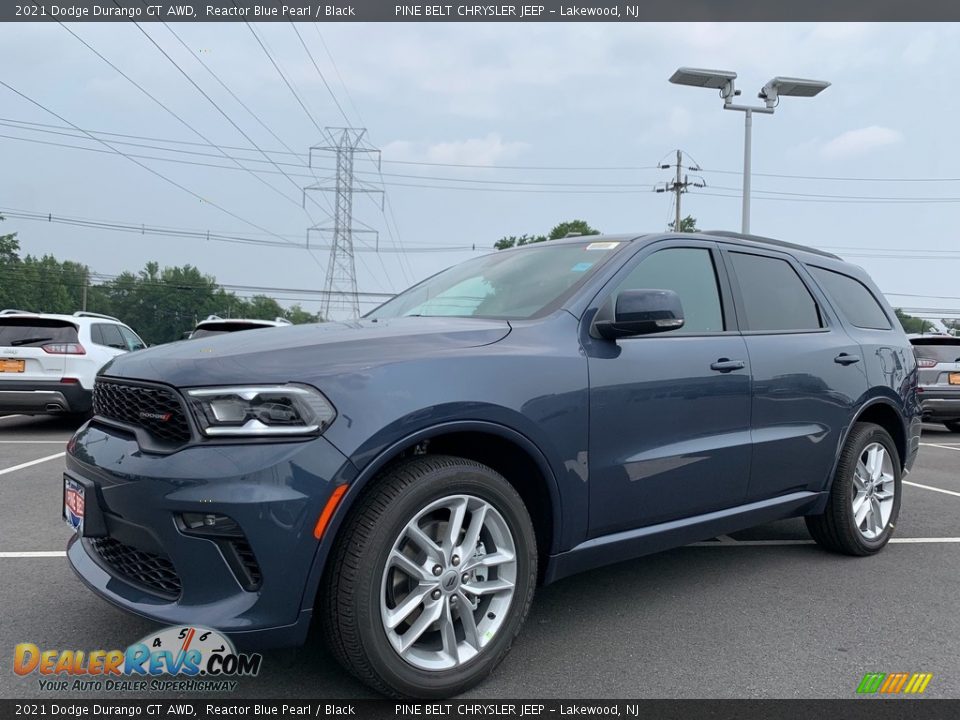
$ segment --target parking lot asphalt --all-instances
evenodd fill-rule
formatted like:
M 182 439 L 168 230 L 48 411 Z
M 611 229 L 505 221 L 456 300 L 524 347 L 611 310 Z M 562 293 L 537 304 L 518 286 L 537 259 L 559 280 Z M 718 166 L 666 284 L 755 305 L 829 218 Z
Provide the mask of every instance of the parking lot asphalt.
M 876 557 L 856 559 L 829 554 L 812 544 L 801 519 L 780 522 L 579 575 L 538 590 L 529 618 L 510 654 L 487 681 L 467 695 L 478 698 L 850 698 L 865 672 L 930 672 L 934 676 L 923 697 L 960 698 L 960 437 L 936 425 L 927 425 L 918 463 L 905 482 L 900 519 L 894 541 Z M 160 626 L 120 611 L 91 594 L 71 572 L 62 553 L 70 532 L 60 518 L 62 452 L 74 427 L 62 419 L 0 416 L 0 698 L 62 698 L 83 695 L 42 692 L 34 675 L 22 679 L 11 671 L 14 645 L 30 641 L 43 649 L 122 649 Z M 365 698 L 373 694 L 338 667 L 315 635 L 303 650 L 266 652 L 259 677 L 242 679 L 231 698 Z M 115 693 L 110 697 L 142 697 L 146 695 Z

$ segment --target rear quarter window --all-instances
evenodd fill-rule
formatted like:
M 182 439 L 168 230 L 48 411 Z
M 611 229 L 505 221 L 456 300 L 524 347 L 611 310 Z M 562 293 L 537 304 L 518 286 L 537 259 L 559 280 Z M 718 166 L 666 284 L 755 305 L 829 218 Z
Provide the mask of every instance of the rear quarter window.
M 848 322 L 856 327 L 867 329 L 889 330 L 893 326 L 876 297 L 865 285 L 858 280 L 845 274 L 814 266 L 807 266 L 811 273 Z

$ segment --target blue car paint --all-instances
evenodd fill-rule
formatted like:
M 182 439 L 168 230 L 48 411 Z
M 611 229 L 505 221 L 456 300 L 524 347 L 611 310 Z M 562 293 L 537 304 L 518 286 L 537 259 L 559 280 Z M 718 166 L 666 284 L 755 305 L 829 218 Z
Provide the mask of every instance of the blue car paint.
M 915 362 L 909 343 L 894 320 L 889 331 L 862 330 L 847 324 L 804 267 L 808 263 L 853 274 L 883 299 L 863 271 L 822 255 L 708 234 L 603 238 L 620 244 L 570 297 L 543 317 L 517 321 L 446 317 L 417 317 L 254 330 L 164 346 L 116 359 L 102 373 L 108 377 L 160 383 L 174 387 L 297 382 L 318 387 L 337 409 L 337 418 L 321 437 L 309 441 L 217 444 L 206 440 L 167 455 L 144 451 L 132 436 L 95 420 L 80 429 L 68 448 L 67 473 L 93 485 L 96 502 L 110 515 L 132 525 L 143 543 L 157 542 L 174 559 L 185 586 L 180 600 L 171 603 L 106 572 L 79 538 L 71 539 L 67 558 L 92 590 L 128 610 L 165 623 L 190 622 L 217 626 L 245 646 L 289 645 L 303 642 L 329 553 L 354 502 L 397 453 L 429 438 L 469 430 L 506 438 L 526 452 L 543 475 L 553 530 L 544 560 L 543 581 L 763 522 L 822 510 L 842 444 L 856 417 L 881 404 L 902 423 L 905 469 L 912 467 L 920 434 Z M 728 331 L 697 336 L 664 334 L 607 341 L 590 332 L 593 318 L 611 290 L 632 264 L 660 248 L 677 245 L 709 248 L 716 258 Z M 741 332 L 735 312 L 736 279 L 723 259 L 730 247 L 789 259 L 815 295 L 828 327 L 806 334 Z M 234 517 L 246 532 L 264 573 L 257 592 L 244 592 L 211 541 L 185 535 L 174 523 L 175 513 L 216 510 Z M 351 486 L 320 543 L 312 537 L 313 526 L 333 487 L 344 482 Z M 743 360 L 743 369 L 718 375 L 708 365 L 719 358 Z M 864 362 L 844 367 L 833 361 L 842 352 L 859 354 Z

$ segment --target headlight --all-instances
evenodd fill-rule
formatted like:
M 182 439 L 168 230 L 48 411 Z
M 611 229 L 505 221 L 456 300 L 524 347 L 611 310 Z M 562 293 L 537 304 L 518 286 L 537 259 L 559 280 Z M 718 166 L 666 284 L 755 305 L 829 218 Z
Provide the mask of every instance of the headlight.
M 335 409 L 320 392 L 308 386 L 288 384 L 276 386 L 248 386 L 190 389 L 185 392 L 202 431 L 207 437 L 267 437 L 309 435 L 320 433 L 331 424 L 336 415 Z

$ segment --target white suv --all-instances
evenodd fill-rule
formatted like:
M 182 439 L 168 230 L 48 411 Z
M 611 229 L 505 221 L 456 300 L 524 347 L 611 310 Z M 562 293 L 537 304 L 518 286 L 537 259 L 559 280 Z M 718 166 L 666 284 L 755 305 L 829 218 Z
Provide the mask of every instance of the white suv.
M 214 315 L 210 315 L 204 320 L 198 323 L 194 330 L 186 337 L 190 339 L 199 338 L 239 331 L 291 325 L 291 322 L 279 316 L 274 320 L 224 318 Z
M 116 318 L 91 312 L 77 312 L 72 315 L 34 313 L 18 310 L 1 310 L 0 315 L 0 413 L 38 414 L 89 413 L 92 406 L 92 394 L 96 373 L 116 355 L 147 347 L 139 336 Z

